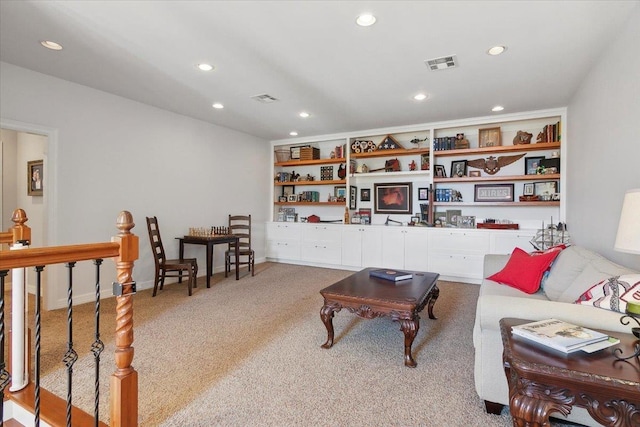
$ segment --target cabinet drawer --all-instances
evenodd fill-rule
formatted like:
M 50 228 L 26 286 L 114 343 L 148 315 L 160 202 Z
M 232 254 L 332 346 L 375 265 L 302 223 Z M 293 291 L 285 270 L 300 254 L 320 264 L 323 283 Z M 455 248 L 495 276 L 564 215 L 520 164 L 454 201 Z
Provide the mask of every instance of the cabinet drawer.
M 316 242 L 322 241 L 325 242 L 341 242 L 341 229 L 335 226 L 315 225 L 305 225 L 303 228 L 303 241 Z
M 301 246 L 299 241 L 293 240 L 267 240 L 267 257 L 271 258 L 293 260 L 299 260 L 300 258 Z
M 480 253 L 484 254 L 489 252 L 490 243 L 488 234 L 480 232 L 458 231 L 446 231 L 434 230 L 429 235 L 429 248 L 431 253 L 436 252 L 475 253 Z
M 300 225 L 293 223 L 267 223 L 266 230 L 266 239 L 283 240 L 300 240 Z
M 482 279 L 483 263 L 484 255 L 433 254 L 429 256 L 428 263 L 429 267 L 429 271 L 438 273 L 442 276 L 451 276 L 465 278 Z
M 534 237 L 535 233 L 533 232 L 517 232 L 497 233 L 491 233 L 491 253 L 496 254 L 511 254 L 514 248 L 518 247 L 527 252 L 531 252 L 534 248 L 529 241 Z
M 316 262 L 326 264 L 341 264 L 341 245 L 340 241 L 336 242 L 325 242 L 317 241 L 315 242 L 304 242 L 302 245 L 301 259 L 305 261 Z

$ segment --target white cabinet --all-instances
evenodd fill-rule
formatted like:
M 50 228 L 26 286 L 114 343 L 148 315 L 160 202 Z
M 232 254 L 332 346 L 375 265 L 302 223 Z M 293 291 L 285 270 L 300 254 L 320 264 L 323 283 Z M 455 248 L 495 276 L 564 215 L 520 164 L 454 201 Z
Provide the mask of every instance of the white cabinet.
M 301 259 L 304 261 L 326 264 L 341 264 L 341 225 L 318 225 L 306 224 L 302 229 L 302 246 Z
M 363 225 L 364 226 L 351 225 L 347 225 L 342 227 L 342 265 L 352 267 L 382 267 L 382 231 L 379 227 Z
M 429 235 L 429 270 L 450 278 L 472 279 L 476 281 L 482 280 L 484 255 L 489 252 L 490 244 L 489 234 L 484 231 L 445 229 L 431 229 Z
M 301 252 L 301 224 L 281 222 L 282 223 L 266 223 L 266 250 L 267 258 L 278 260 L 299 260 Z
M 429 271 L 428 266 L 428 229 L 420 227 L 392 227 L 394 226 L 383 229 L 382 234 L 382 266 L 386 268 L 403 269 L 418 271 Z
M 535 230 L 505 230 L 498 232 L 492 232 L 490 236 L 490 253 L 495 254 L 511 254 L 514 248 L 518 247 L 527 252 L 534 250 L 534 249 L 530 242 L 536 234 Z

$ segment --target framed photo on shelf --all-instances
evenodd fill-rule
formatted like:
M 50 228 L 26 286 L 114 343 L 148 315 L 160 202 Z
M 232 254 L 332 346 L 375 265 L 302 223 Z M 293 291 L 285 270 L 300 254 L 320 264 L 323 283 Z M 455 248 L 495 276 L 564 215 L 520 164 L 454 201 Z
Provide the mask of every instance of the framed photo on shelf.
M 458 219 L 461 215 L 462 211 L 458 209 L 454 209 L 456 210 L 447 210 L 446 213 L 446 225 L 450 227 L 457 227 L 458 221 Z
M 551 197 L 553 194 L 557 193 L 557 181 L 546 181 L 542 182 L 534 182 L 535 190 L 535 195 L 540 196 L 547 196 Z
M 286 202 L 288 201 L 288 197 L 286 196 L 279 196 L 278 201 L 281 202 Z
M 350 188 L 349 209 L 354 210 L 356 209 L 357 203 L 357 187 L 355 186 L 350 186 Z
M 429 200 L 429 189 L 427 188 L 418 188 L 418 200 Z
M 421 203 L 420 205 L 421 217 L 422 222 L 428 223 L 429 221 L 429 204 L 425 204 Z
M 537 168 L 541 165 L 541 161 L 545 159 L 545 157 L 543 156 L 536 156 L 534 157 L 525 157 L 525 172 L 524 170 L 525 175 L 536 175 L 537 173 Z
M 474 187 L 474 202 L 514 202 L 514 184 L 476 184 Z
M 430 168 L 429 154 L 421 154 L 421 170 L 429 170 Z
M 288 202 L 297 202 L 298 200 L 298 196 L 295 194 L 291 194 L 287 196 L 288 198 Z
M 434 172 L 436 177 L 440 177 L 445 178 L 447 177 L 446 172 L 444 165 L 434 165 Z
M 346 198 L 346 186 L 335 186 L 334 189 L 334 196 L 338 198 L 343 197 L 341 198 Z
M 367 202 L 371 201 L 371 189 L 367 188 L 364 188 L 360 190 L 360 200 L 363 202 Z
M 295 194 L 295 186 L 289 185 L 285 185 L 283 186 L 282 187 L 282 195 L 285 196 L 292 195 L 290 194 Z
M 412 183 L 408 182 L 409 183 L 388 183 L 374 184 L 375 201 L 374 208 L 374 212 L 384 214 L 412 214 Z
M 462 177 L 466 176 L 467 170 L 467 161 L 465 160 L 462 160 L 458 161 L 452 161 L 451 166 L 451 172 L 450 176 L 453 178 L 454 177 Z
M 495 127 L 493 128 L 479 129 L 479 148 L 486 147 L 492 147 L 501 145 L 501 131 L 500 127 Z
M 43 170 L 43 160 L 37 160 L 33 161 L 27 161 L 27 194 L 30 196 L 43 196 L 43 181 L 44 177 Z
M 474 171 L 469 171 L 468 174 L 469 177 L 479 177 L 481 176 L 481 172 L 478 170 L 472 170 Z
M 535 190 L 534 183 L 525 183 L 523 187 L 523 195 L 526 196 L 532 196 L 535 194 Z

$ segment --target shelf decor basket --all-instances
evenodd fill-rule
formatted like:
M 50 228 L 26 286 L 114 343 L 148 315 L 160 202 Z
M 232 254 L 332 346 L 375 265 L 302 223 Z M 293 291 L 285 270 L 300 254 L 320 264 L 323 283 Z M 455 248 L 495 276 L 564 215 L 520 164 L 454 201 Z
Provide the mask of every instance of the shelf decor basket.
M 276 149 L 275 152 L 276 162 L 285 162 L 290 160 L 290 150 L 288 149 Z
M 303 147 L 301 148 L 300 149 L 300 160 L 310 160 L 319 159 L 320 157 L 320 152 L 319 148 L 313 147 Z

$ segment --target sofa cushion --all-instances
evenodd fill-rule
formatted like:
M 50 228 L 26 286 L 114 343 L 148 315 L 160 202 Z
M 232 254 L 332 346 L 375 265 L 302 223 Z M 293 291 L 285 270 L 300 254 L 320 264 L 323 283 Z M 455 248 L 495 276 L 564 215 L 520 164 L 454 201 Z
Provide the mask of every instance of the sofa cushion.
M 601 281 L 582 294 L 575 303 L 577 304 L 588 305 L 604 309 L 623 313 L 625 312 L 627 303 L 631 301 L 640 304 L 640 274 L 631 274 L 627 275 L 612 277 Z
M 585 291 L 604 278 L 633 273 L 630 269 L 623 267 L 608 260 L 601 255 L 579 246 L 570 246 L 561 252 L 553 264 L 548 277 L 544 285 L 544 292 L 550 300 L 559 301 L 562 295 L 564 302 L 573 302 Z M 586 271 L 587 264 L 592 268 Z
M 533 294 L 539 290 L 542 277 L 544 272 L 548 270 L 551 264 L 561 251 L 560 248 L 541 253 L 530 254 L 517 247 L 513 251 L 509 260 L 502 270 L 488 277 L 488 279 L 511 286 L 529 294 Z

